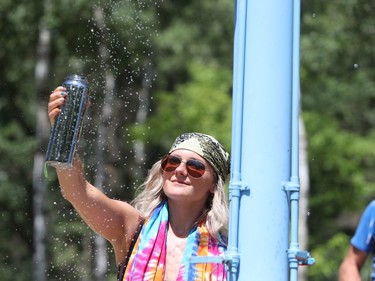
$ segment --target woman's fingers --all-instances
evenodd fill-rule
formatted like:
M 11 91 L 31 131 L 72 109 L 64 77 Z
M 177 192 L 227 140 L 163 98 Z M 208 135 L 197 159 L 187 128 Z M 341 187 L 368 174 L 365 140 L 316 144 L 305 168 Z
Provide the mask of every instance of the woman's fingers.
M 58 87 L 52 92 L 50 96 L 50 100 L 49 100 L 50 102 L 60 98 L 62 97 L 66 97 L 67 93 L 66 95 L 66 89 L 64 87 L 60 86 Z
M 67 95 L 64 88 L 60 86 L 55 89 L 51 94 L 49 98 L 48 109 L 48 114 L 51 125 L 53 125 L 55 120 L 60 112 L 60 108 L 65 102 Z

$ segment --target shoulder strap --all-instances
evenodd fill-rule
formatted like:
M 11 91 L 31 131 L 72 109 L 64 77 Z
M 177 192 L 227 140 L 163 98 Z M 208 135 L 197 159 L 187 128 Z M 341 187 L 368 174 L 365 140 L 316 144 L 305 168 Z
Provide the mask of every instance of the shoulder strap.
M 127 265 L 129 261 L 130 256 L 133 250 L 135 244 L 137 240 L 143 226 L 144 222 L 144 220 L 141 220 L 141 221 L 138 228 L 137 229 L 136 233 L 134 235 L 129 248 L 126 256 L 124 262 L 120 263 L 118 267 L 117 280 L 118 281 L 122 281 Z

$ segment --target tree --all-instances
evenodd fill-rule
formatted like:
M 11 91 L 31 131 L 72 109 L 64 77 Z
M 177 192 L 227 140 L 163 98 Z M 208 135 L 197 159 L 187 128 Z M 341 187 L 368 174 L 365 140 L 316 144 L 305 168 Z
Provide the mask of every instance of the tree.
M 47 85 L 50 62 L 51 34 L 48 24 L 51 11 L 51 3 L 47 0 L 43 2 L 44 15 L 41 19 L 37 47 L 37 56 L 35 68 L 35 82 L 37 95 L 36 114 L 36 136 L 39 149 L 34 153 L 33 176 L 33 215 L 34 219 L 33 230 L 33 241 L 34 249 L 33 258 L 34 280 L 45 281 L 47 265 L 46 256 L 46 245 L 45 241 L 46 231 L 45 206 L 46 183 L 43 174 L 44 160 L 45 162 L 43 147 L 45 147 L 48 134 L 48 125 L 45 117 L 46 111 L 41 105 L 42 96 L 49 92 Z
M 309 161 L 311 181 L 308 224 L 310 231 L 309 248 L 318 262 L 309 271 L 310 280 L 337 280 L 336 272 L 348 246 L 349 237 L 353 234 L 359 214 L 367 203 L 373 196 L 374 177 L 371 175 L 374 168 L 374 155 L 371 147 L 374 124 L 372 103 L 374 98 L 372 89 L 374 78 L 373 64 L 374 58 L 372 29 L 373 23 L 373 8 L 369 2 L 353 0 L 344 2 L 336 1 L 321 1 L 305 3 L 302 21 L 301 54 L 301 82 L 303 94 L 303 112 L 309 144 Z

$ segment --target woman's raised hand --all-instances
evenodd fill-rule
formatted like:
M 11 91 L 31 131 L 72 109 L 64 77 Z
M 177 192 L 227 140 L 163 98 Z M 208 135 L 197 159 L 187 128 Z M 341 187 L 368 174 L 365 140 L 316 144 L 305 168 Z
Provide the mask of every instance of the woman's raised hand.
M 53 126 L 54 123 L 57 117 L 60 113 L 60 107 L 65 103 L 67 96 L 66 90 L 63 86 L 59 86 L 52 92 L 49 98 L 48 109 L 48 114 L 51 126 Z

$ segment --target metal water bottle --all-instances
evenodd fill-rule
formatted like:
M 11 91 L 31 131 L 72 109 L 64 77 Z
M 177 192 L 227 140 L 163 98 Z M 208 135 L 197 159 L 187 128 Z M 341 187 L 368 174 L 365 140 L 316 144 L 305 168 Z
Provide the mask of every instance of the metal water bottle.
M 84 76 L 74 74 L 66 77 L 62 84 L 62 85 L 66 90 L 67 94 L 67 98 L 64 105 L 61 107 L 61 111 L 56 120 L 51 130 L 49 142 L 46 154 L 46 164 L 55 167 L 64 167 L 68 168 L 72 166 L 75 151 L 79 138 L 84 114 L 89 97 L 88 82 Z

